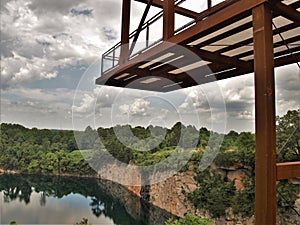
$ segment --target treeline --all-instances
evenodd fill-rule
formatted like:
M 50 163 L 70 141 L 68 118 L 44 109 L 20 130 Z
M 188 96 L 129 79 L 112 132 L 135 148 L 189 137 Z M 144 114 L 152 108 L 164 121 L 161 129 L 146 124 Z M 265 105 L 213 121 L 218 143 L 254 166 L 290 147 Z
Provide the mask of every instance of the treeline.
M 157 126 L 141 127 L 132 127 L 128 125 L 94 129 L 88 127 L 83 131 L 76 131 L 52 130 L 44 129 L 40 130 L 36 128 L 29 129 L 17 124 L 1 124 L 0 167 L 1 169 L 17 170 L 22 172 L 47 174 L 56 173 L 65 173 L 85 175 L 89 175 L 95 173 L 80 153 L 79 149 L 92 156 L 94 152 L 108 152 L 115 158 L 125 163 L 133 163 L 142 166 L 155 164 L 169 157 L 176 150 L 196 149 L 197 153 L 191 158 L 192 162 L 196 158 L 200 158 L 207 149 L 216 148 L 220 152 L 214 161 L 219 166 L 228 167 L 236 164 L 240 164 L 247 167 L 254 168 L 255 134 L 248 132 L 243 132 L 239 133 L 232 131 L 225 135 L 216 133 L 204 128 L 198 130 L 193 126 L 186 126 L 178 122 L 170 129 Z M 299 110 L 294 110 L 281 117 L 277 117 L 277 133 L 278 161 L 291 161 L 300 160 L 300 151 Z
M 73 131 L 50 130 L 46 129 L 40 130 L 36 128 L 29 129 L 17 124 L 3 124 L 1 126 L 0 165 L 1 169 L 19 171 L 23 173 L 50 174 L 64 174 L 62 173 L 78 175 L 91 175 L 95 173 L 81 155 L 77 147 L 73 132 Z
M 225 135 L 212 132 L 205 128 L 197 129 L 192 126 L 186 126 L 178 122 L 171 129 L 154 126 L 145 127 L 117 126 L 110 128 L 99 128 L 95 130 L 89 127 L 82 131 L 39 130 L 35 128 L 29 129 L 20 125 L 10 124 L 1 124 L 0 168 L 10 170 L 17 170 L 25 173 L 52 174 L 67 173 L 77 175 L 95 175 L 96 173 L 87 161 L 99 161 L 99 154 L 104 157 L 109 153 L 115 158 L 125 163 L 130 163 L 142 166 L 155 165 L 159 162 L 168 160 L 175 151 L 183 151 L 192 150 L 192 154 L 187 165 L 180 165 L 181 171 L 189 169 L 192 164 L 199 165 L 203 157 L 206 153 L 215 148 L 219 151 L 213 162 L 219 167 L 238 166 L 251 172 L 249 178 L 244 180 L 244 190 L 236 190 L 232 182 L 208 169 L 203 171 L 196 166 L 195 172 L 198 176 L 194 177 L 199 186 L 194 192 L 187 195 L 187 199 L 193 203 L 197 208 L 206 210 L 214 217 L 225 216 L 229 206 L 234 214 L 246 217 L 253 215 L 254 206 L 255 136 L 252 132 L 239 132 L 231 131 Z M 278 162 L 289 161 L 300 161 L 300 109 L 288 111 L 286 115 L 277 118 L 277 127 L 276 127 Z M 279 191 L 277 196 L 278 212 L 281 215 L 292 212 L 296 197 L 300 190 L 299 185 L 294 185 L 287 182 L 280 182 L 277 187 Z M 98 156 L 93 158 L 95 152 Z M 174 163 L 170 160 L 169 164 Z
M 243 155 L 247 155 L 248 150 L 253 152 L 254 148 L 254 134 L 247 132 L 243 132 L 239 133 L 232 131 L 225 135 L 212 132 L 205 128 L 198 130 L 192 126 L 185 126 L 178 121 L 171 129 L 166 128 L 150 126 L 146 128 L 142 127 L 132 127 L 128 125 L 109 128 L 99 128 L 95 130 L 90 127 L 86 127 L 85 131 L 72 131 L 40 129 L 35 128 L 29 129 L 17 124 L 1 124 L 0 168 L 7 170 L 13 170 L 25 173 L 50 174 L 94 175 L 96 173 L 90 166 L 88 162 L 93 161 L 93 156 L 98 159 L 106 155 L 101 153 L 108 153 L 120 161 L 128 164 L 131 163 L 141 166 L 153 165 L 166 159 L 176 150 L 180 149 L 184 152 L 187 148 L 190 151 L 196 149 L 203 151 L 207 146 L 210 138 L 219 139 L 222 150 L 229 149 L 241 149 L 246 151 L 237 151 Z M 217 161 L 220 163 L 226 163 L 223 156 Z M 252 159 L 247 165 L 253 163 Z M 241 156 L 236 157 L 237 161 Z M 89 156 L 85 158 L 81 155 Z M 87 160 L 89 157 L 91 161 Z

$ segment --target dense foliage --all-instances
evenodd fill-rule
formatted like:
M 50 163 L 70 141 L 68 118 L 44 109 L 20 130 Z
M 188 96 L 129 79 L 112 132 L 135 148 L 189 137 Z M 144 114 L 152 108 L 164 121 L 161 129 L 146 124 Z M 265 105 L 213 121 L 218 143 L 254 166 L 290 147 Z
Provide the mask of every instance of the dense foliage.
M 166 225 L 211 225 L 213 224 L 211 220 L 206 218 L 200 218 L 196 217 L 191 214 L 187 213 L 189 214 L 186 214 L 185 218 L 179 219 L 168 219 L 170 220 L 166 221 Z
M 187 195 L 187 199 L 194 204 L 196 208 L 207 211 L 214 217 L 226 216 L 226 210 L 231 206 L 233 214 L 241 216 L 244 218 L 250 217 L 254 214 L 255 178 L 255 135 L 249 132 L 241 132 L 239 135 L 236 131 L 231 131 L 225 135 L 221 150 L 214 161 L 217 166 L 224 169 L 234 168 L 245 169 L 250 173 L 249 177 L 243 180 L 244 190 L 234 190 L 233 183 L 215 172 L 210 168 L 204 171 L 196 171 L 197 176 L 195 178 L 199 187 L 193 192 Z M 287 114 L 277 118 L 277 131 L 278 161 L 300 161 L 300 119 L 300 110 L 287 111 Z M 300 185 L 291 183 L 287 181 L 280 181 L 277 185 L 277 215 L 283 224 L 287 215 L 294 214 L 300 215 L 294 208 L 297 196 L 300 192 Z M 199 164 L 202 153 L 198 152 L 191 158 L 194 165 Z
M 82 152 L 91 158 L 94 150 L 98 150 L 97 154 L 109 153 L 122 162 L 143 166 L 153 165 L 165 160 L 171 165 L 177 166 L 170 159 L 172 154 L 179 149 L 180 151 L 193 150 L 193 154 L 187 165 L 179 165 L 182 171 L 194 167 L 197 175 L 195 179 L 199 187 L 193 192 L 187 195 L 187 199 L 193 203 L 196 208 L 207 211 L 214 217 L 226 216 L 227 209 L 231 208 L 233 214 L 251 218 L 254 212 L 255 134 L 248 132 L 239 133 L 232 131 L 224 135 L 215 133 L 204 128 L 198 130 L 192 126 L 185 126 L 178 122 L 170 129 L 150 126 L 146 128 L 141 127 L 121 126 L 110 128 L 98 128 L 97 131 L 88 126 L 85 131 L 75 132 L 77 145 L 75 140 L 73 131 L 67 131 L 28 129 L 20 125 L 8 124 L 1 124 L 0 168 L 10 170 L 16 170 L 27 173 L 50 174 L 57 174 L 64 173 L 80 175 L 92 175 L 96 173 L 82 156 Z M 287 114 L 277 118 L 277 143 L 278 161 L 293 161 L 300 160 L 300 110 L 287 111 Z M 207 149 L 214 148 L 213 144 L 208 146 L 210 139 L 223 140 L 221 146 L 214 146 L 220 151 L 214 161 L 215 165 L 226 170 L 230 167 L 244 169 L 250 173 L 249 177 L 243 181 L 245 189 L 241 190 L 236 190 L 233 182 L 220 175 L 210 168 L 204 171 L 199 168 Z M 280 182 L 277 186 L 278 191 L 277 202 L 279 216 L 294 212 L 293 208 L 297 195 L 300 191 L 300 187 L 287 182 Z M 169 224 L 186 224 L 180 221 L 169 221 Z
M 277 116 L 277 124 L 276 129 L 278 160 L 283 162 L 286 161 L 300 161 L 300 109 L 296 110 L 294 110 L 288 111 L 285 115 L 281 117 Z
M 220 217 L 226 215 L 226 209 L 232 205 L 232 201 L 235 194 L 235 189 L 234 182 L 229 182 L 223 179 L 220 174 L 213 171 L 209 172 L 208 170 L 203 171 L 205 172 L 198 173 L 195 178 L 197 183 L 201 184 L 195 191 L 187 195 L 188 200 L 190 200 L 197 208 L 206 210 L 211 213 L 213 217 Z
M 31 129 L 28 129 L 20 125 L 12 124 L 1 124 L 0 167 L 1 169 L 20 171 L 24 173 L 47 174 L 64 174 L 62 173 L 81 175 L 91 175 L 95 173 L 89 166 L 87 162 L 83 158 L 81 154 L 77 149 L 76 142 L 72 131 L 40 130 L 35 128 Z

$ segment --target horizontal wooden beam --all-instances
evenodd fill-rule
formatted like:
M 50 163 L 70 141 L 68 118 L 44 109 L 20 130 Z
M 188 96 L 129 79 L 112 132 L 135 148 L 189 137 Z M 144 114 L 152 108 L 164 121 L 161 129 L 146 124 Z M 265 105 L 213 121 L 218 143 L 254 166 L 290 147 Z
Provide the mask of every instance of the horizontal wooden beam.
M 281 66 L 290 64 L 300 62 L 300 53 L 296 53 L 292 55 L 287 55 L 283 57 L 278 57 L 280 58 L 275 59 L 275 67 L 279 67 Z
M 277 180 L 282 180 L 287 179 L 300 177 L 300 161 L 296 162 L 292 162 L 278 163 L 276 164 L 277 170 Z
M 253 63 L 247 62 L 239 59 L 235 57 L 231 57 L 223 55 L 217 53 L 204 50 L 193 47 L 186 47 L 186 48 L 194 53 L 198 56 L 203 60 L 213 62 L 218 62 L 218 63 L 230 65 L 234 67 L 242 67 L 246 69 L 252 69 L 253 67 Z
M 272 0 L 271 2 L 274 10 L 278 12 L 280 14 L 288 19 L 289 19 L 295 23 L 299 25 L 300 23 L 300 12 L 298 11 L 294 8 L 278 1 Z
M 179 14 L 190 18 L 195 19 L 197 18 L 199 14 L 198 13 L 191 10 L 186 9 L 179 6 L 176 6 L 175 8 L 175 12 Z M 153 0 L 152 5 L 156 7 L 163 8 L 164 2 L 160 0 Z M 147 4 L 148 2 L 148 0 L 135 0 L 135 1 Z

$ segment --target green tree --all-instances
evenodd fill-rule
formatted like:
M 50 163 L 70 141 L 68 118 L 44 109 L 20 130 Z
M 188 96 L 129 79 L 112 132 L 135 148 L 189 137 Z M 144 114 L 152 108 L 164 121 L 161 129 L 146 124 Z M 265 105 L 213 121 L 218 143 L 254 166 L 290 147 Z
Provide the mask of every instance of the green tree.
M 291 110 L 287 112 L 284 116 L 280 117 L 278 115 L 277 120 L 276 133 L 277 141 L 278 161 L 300 161 L 300 109 L 296 110 Z
M 255 135 L 250 132 L 241 132 L 236 141 L 236 145 L 238 149 L 237 152 L 237 156 L 240 160 L 240 164 L 241 163 L 245 166 L 249 166 L 253 168 L 254 168 L 255 160 Z
M 253 179 L 244 179 L 243 182 L 245 189 L 243 190 L 238 190 L 235 195 L 233 199 L 232 209 L 234 214 L 242 216 L 244 218 L 248 218 L 254 215 L 254 200 L 255 196 L 254 185 L 254 176 Z
M 213 224 L 211 220 L 206 218 L 199 218 L 189 213 L 188 212 L 185 216 L 185 218 L 179 219 L 173 219 L 171 218 L 167 220 L 165 224 L 168 225 L 211 225 Z
M 223 178 L 217 172 L 205 170 L 204 172 L 198 173 L 195 179 L 199 187 L 192 192 L 187 195 L 187 199 L 193 203 L 195 207 L 199 209 L 203 209 L 209 211 L 213 217 L 220 217 L 226 215 L 226 209 L 231 206 L 232 200 L 235 193 L 235 189 L 234 182 L 227 181 Z

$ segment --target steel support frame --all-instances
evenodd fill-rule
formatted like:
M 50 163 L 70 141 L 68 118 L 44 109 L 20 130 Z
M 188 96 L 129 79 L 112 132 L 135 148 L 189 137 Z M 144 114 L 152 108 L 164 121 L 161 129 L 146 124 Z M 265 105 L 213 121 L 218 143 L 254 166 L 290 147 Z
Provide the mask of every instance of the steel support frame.
M 163 40 L 166 41 L 172 37 L 173 35 L 174 37 L 175 23 L 175 9 L 174 0 L 163 1 L 163 5 Z
M 254 51 L 254 66 L 255 88 L 255 119 L 256 141 L 255 166 L 255 224 L 260 225 L 276 225 L 276 139 L 275 108 L 275 95 L 274 72 L 274 53 L 273 44 L 272 21 L 272 15 L 270 6 L 266 3 L 265 3 L 253 8 L 252 12 L 253 16 L 253 29 Z
M 131 0 L 123 0 L 122 9 L 122 18 L 121 37 L 121 46 L 120 59 L 119 64 L 123 64 L 128 60 L 129 52 L 129 44 L 130 26 L 130 16 Z

